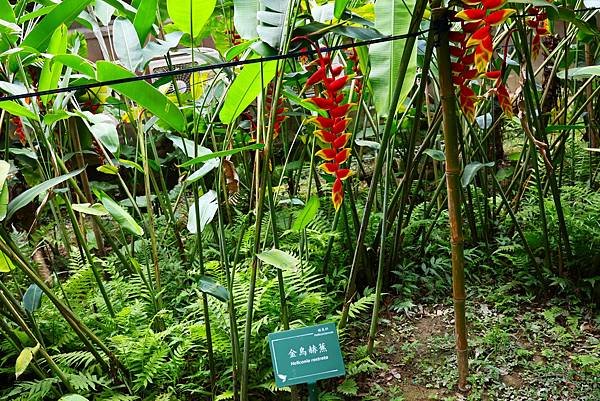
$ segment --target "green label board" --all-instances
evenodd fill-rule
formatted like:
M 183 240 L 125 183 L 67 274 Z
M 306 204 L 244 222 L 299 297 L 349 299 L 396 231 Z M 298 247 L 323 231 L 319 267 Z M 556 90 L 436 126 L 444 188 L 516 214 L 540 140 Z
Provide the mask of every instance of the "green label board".
M 283 387 L 306 383 L 314 383 L 318 380 L 345 375 L 345 370 L 335 323 L 327 323 L 298 329 L 272 333 L 268 335 L 269 344 L 276 383 L 277 387 Z

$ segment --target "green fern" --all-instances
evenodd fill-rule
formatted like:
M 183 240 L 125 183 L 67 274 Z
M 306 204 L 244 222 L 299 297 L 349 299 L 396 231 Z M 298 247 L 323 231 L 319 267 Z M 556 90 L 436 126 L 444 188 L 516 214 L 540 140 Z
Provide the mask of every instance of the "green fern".
M 339 386 L 338 384 L 337 391 L 340 393 L 346 396 L 356 396 L 358 392 L 358 386 L 355 380 L 351 378 L 347 378 L 347 379 L 343 381 Z

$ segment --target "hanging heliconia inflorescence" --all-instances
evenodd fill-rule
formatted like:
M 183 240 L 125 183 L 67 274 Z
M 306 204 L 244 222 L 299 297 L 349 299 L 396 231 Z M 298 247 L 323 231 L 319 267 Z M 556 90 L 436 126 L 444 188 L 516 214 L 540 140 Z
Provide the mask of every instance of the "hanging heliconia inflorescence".
M 527 26 L 534 31 L 534 35 L 532 41 L 531 56 L 533 60 L 537 59 L 540 52 L 541 44 L 541 38 L 545 36 L 549 36 L 551 33 L 549 21 L 547 17 L 547 14 L 544 9 L 536 7 L 531 7 L 527 10 L 529 17 L 526 22 Z
M 449 48 L 454 59 L 452 63 L 452 79 L 457 88 L 459 101 L 462 111 L 471 122 L 475 119 L 475 108 L 478 98 L 471 86 L 473 80 L 482 78 L 493 81 L 493 86 L 491 90 L 496 96 L 502 109 L 507 116 L 512 116 L 512 106 L 510 96 L 502 80 L 502 70 L 488 70 L 494 54 L 493 43 L 493 28 L 504 23 L 510 15 L 514 13 L 515 9 L 502 9 L 507 0 L 487 0 L 479 1 L 463 0 L 464 10 L 455 14 L 455 20 L 460 22 L 461 31 L 450 32 L 449 40 L 455 44 Z
M 281 130 L 281 124 L 287 119 L 287 115 L 283 114 L 288 110 L 284 107 L 283 97 L 279 97 L 275 100 L 273 96 L 275 90 L 274 88 L 275 84 L 271 83 L 268 87 L 267 91 L 266 100 L 266 116 L 270 116 L 271 111 L 274 110 L 275 114 L 274 119 L 273 138 L 277 138 Z
M 273 97 L 274 91 L 274 83 L 270 83 L 267 88 L 265 99 L 265 110 L 264 114 L 267 125 L 269 123 L 268 119 L 270 118 L 272 109 L 275 107 L 275 117 L 273 129 L 273 139 L 276 139 L 281 131 L 282 124 L 287 120 L 288 116 L 285 114 L 287 110 L 285 106 L 283 97 L 279 96 L 275 102 Z M 257 124 L 257 119 L 254 112 L 247 111 L 243 113 L 243 119 L 248 121 L 251 136 L 253 140 L 257 140 L 256 132 L 258 127 Z
M 325 111 L 327 116 L 319 116 L 312 120 L 317 128 L 313 133 L 326 145 L 315 154 L 325 160 L 320 166 L 326 173 L 334 176 L 334 182 L 332 188 L 332 200 L 334 208 L 338 210 L 342 203 L 344 195 L 342 182 L 352 174 L 350 169 L 342 166 L 349 158 L 351 150 L 347 145 L 351 134 L 346 132 L 349 121 L 347 114 L 352 104 L 345 102 L 345 96 L 342 91 L 350 78 L 345 73 L 345 69 L 343 65 L 332 66 L 330 55 L 320 54 L 313 65 L 317 67 L 306 83 L 307 87 L 314 86 L 316 96 L 308 99 L 319 108 Z M 321 93 L 317 88 L 318 84 L 324 86 Z

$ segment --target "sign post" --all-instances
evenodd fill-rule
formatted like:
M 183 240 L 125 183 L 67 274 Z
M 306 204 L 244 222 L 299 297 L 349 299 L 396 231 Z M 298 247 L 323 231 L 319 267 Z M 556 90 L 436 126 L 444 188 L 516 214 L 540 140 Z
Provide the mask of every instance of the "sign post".
M 309 401 L 318 401 L 318 389 L 316 386 L 316 382 L 312 383 L 308 383 L 309 399 Z
M 272 333 L 268 335 L 269 346 L 271 354 L 276 386 L 280 388 L 294 385 L 307 383 L 309 391 L 309 401 L 318 401 L 318 391 L 315 381 L 345 375 L 345 369 L 336 328 L 334 323 L 327 323 L 298 329 Z

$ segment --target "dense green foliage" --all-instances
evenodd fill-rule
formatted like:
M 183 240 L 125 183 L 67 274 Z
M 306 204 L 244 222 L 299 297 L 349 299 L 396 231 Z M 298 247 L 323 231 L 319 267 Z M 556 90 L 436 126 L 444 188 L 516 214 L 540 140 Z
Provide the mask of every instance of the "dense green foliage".
M 515 2 L 450 3 L 454 17 L 438 2 L 383 0 L 174 0 L 0 1 L 0 92 L 13 100 L 0 100 L 0 401 L 84 401 L 299 400 L 306 396 L 304 387 L 276 389 L 267 339 L 269 333 L 326 322 L 337 324 L 346 363 L 346 377 L 321 382 L 321 400 L 514 399 L 599 400 L 600 198 L 600 54 L 597 1 Z M 367 46 L 363 41 L 401 34 Z M 469 351 L 458 349 L 469 332 Z M 469 378 L 461 354 L 471 363 Z M 283 54 L 282 60 L 259 59 Z

